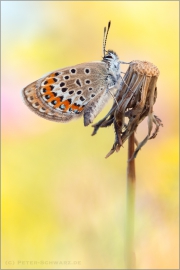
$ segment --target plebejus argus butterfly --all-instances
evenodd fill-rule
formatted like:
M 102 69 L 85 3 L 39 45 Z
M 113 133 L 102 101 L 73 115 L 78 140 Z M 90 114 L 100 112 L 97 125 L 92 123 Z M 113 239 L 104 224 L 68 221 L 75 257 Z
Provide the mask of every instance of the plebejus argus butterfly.
M 25 87 L 22 92 L 25 103 L 30 109 L 42 117 L 53 121 L 66 122 L 79 116 L 84 115 L 84 125 L 86 126 L 93 122 L 94 119 L 104 106 L 109 99 L 112 90 L 118 90 L 121 82 L 120 67 L 121 60 L 120 62 L 117 55 L 113 50 L 105 51 L 107 37 L 111 23 L 109 21 L 107 29 L 104 27 L 103 50 L 103 57 L 102 61 L 90 62 L 64 68 L 54 71 Z

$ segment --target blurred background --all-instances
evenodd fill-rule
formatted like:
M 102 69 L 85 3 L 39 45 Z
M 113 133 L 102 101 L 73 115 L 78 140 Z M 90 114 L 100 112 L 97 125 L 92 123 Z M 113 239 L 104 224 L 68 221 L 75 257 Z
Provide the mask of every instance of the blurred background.
M 92 137 L 92 127 L 83 127 L 83 118 L 65 124 L 53 122 L 41 118 L 29 110 L 23 102 L 21 95 L 21 88 L 38 79 L 44 74 L 60 68 L 85 62 L 102 60 L 102 49 L 103 29 L 110 19 L 112 23 L 107 42 L 107 49 L 113 49 L 122 61 L 145 60 L 152 62 L 160 69 L 160 75 L 158 81 L 158 97 L 154 108 L 155 114 L 161 118 L 164 124 L 156 138 L 148 142 L 139 153 L 136 162 L 136 174 L 137 178 L 135 220 L 135 250 L 138 269 L 179 269 L 179 244 L 179 219 L 178 192 L 179 162 L 178 157 L 179 139 L 179 86 L 178 82 L 179 72 L 179 1 L 87 1 L 83 2 L 55 1 L 1 1 L 2 59 L 2 97 L 1 101 L 2 115 L 2 261 L 1 267 L 5 269 L 111 269 L 124 269 L 124 237 L 126 205 L 126 186 L 127 142 L 121 150 L 107 159 L 103 158 L 111 148 L 114 141 L 113 127 L 99 130 L 96 136 Z M 147 135 L 147 119 L 138 129 L 136 135 L 139 141 Z M 101 119 L 109 110 L 113 101 L 111 100 L 106 107 L 98 116 L 95 122 Z M 121 69 L 126 70 L 125 64 Z

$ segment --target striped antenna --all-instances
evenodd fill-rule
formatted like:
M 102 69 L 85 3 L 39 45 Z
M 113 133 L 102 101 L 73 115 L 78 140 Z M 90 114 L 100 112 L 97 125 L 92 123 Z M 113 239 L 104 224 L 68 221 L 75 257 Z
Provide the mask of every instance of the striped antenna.
M 106 31 L 106 27 L 104 27 L 104 31 L 103 42 L 103 54 L 105 57 L 105 51 L 107 38 L 109 30 L 111 25 L 111 20 L 110 22 L 109 20 L 107 29 Z

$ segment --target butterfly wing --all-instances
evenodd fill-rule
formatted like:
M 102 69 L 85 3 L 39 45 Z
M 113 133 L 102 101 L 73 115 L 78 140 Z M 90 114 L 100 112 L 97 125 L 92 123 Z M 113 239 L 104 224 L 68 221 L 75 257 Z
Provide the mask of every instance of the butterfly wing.
M 108 86 L 107 83 L 107 75 L 108 77 L 106 66 L 104 62 L 92 62 L 78 65 L 61 69 L 50 73 L 44 77 L 32 83 L 23 89 L 23 97 L 26 104 L 30 109 L 42 117 L 50 120 L 64 122 L 68 121 L 76 117 L 81 116 L 83 112 L 85 107 L 94 100 L 98 98 L 103 95 L 106 91 Z

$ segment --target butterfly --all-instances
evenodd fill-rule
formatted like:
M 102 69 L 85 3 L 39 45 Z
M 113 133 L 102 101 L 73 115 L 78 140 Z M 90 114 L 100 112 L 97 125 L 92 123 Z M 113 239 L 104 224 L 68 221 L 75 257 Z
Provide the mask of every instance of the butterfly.
M 116 53 L 111 50 L 105 51 L 107 38 L 111 23 L 109 20 L 108 27 L 104 27 L 103 48 L 103 56 L 102 61 L 89 62 L 75 65 L 70 67 L 62 68 L 50 73 L 43 77 L 33 82 L 24 88 L 23 88 L 22 93 L 25 103 L 33 112 L 46 119 L 59 122 L 66 122 L 81 116 L 83 115 L 84 119 L 84 125 L 87 126 L 92 123 L 94 119 L 102 109 L 112 95 L 112 91 L 118 91 L 122 78 L 120 74 L 120 63 L 125 63 L 120 61 Z

